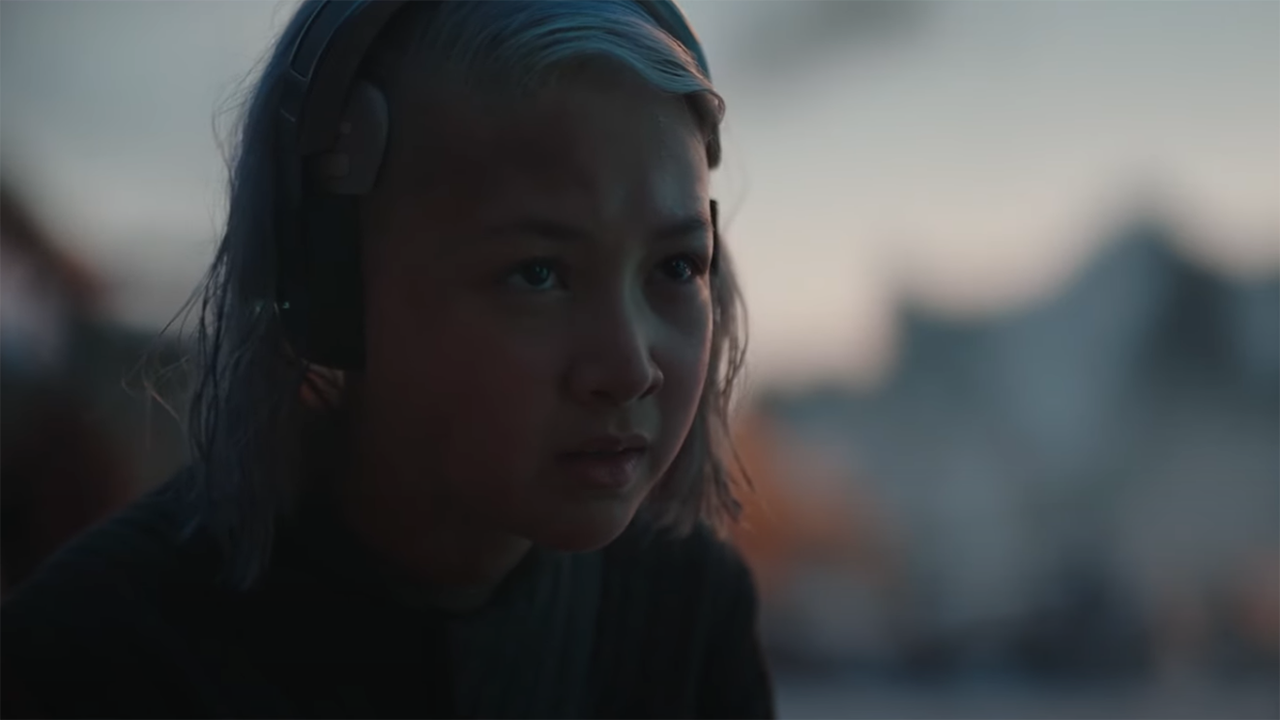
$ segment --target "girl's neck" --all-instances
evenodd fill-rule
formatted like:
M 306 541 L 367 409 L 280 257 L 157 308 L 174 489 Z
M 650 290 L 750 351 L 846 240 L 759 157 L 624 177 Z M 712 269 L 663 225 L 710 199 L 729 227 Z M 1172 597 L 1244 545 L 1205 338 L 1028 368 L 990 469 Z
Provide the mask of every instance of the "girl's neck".
M 327 434 L 316 436 L 326 441 L 331 452 L 320 451 L 315 455 L 322 459 L 312 476 L 326 478 L 319 484 L 330 500 L 334 519 L 353 535 L 355 540 L 381 562 L 381 569 L 404 583 L 436 596 L 442 606 L 479 605 L 531 550 L 530 541 L 474 521 L 441 493 L 430 493 L 421 476 L 395 462 L 396 447 L 387 447 L 387 437 L 361 420 L 359 376 L 345 379 L 340 410 L 321 425 Z
M 383 483 L 360 482 L 362 474 L 353 472 L 347 482 L 340 483 L 335 490 L 338 518 L 363 546 L 381 560 L 390 574 L 425 589 L 439 605 L 452 609 L 467 609 L 483 603 L 497 586 L 529 552 L 532 544 L 524 538 L 491 530 L 478 523 L 470 522 L 441 497 L 424 510 L 419 504 L 379 495 L 373 488 L 387 486 Z

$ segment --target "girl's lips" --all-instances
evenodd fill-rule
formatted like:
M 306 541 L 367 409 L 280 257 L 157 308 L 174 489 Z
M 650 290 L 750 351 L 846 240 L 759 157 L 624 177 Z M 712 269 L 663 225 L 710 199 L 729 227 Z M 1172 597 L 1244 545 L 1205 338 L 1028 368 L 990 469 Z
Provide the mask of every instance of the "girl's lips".
M 590 487 L 614 490 L 622 490 L 632 485 L 638 478 L 642 463 L 648 452 L 644 447 L 604 452 L 577 452 L 564 454 L 558 457 L 558 463 L 568 479 L 575 483 Z

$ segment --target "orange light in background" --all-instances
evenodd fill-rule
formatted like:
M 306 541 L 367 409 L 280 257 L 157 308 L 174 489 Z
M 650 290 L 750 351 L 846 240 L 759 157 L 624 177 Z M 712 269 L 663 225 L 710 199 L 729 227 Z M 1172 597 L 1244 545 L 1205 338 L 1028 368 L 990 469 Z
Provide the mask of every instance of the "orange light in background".
M 742 498 L 743 514 L 730 536 L 756 574 L 763 596 L 781 591 L 794 567 L 806 563 L 829 565 L 860 576 L 876 585 L 888 585 L 896 567 L 888 530 L 873 499 L 839 463 L 825 456 L 824 451 L 792 437 L 782 424 L 756 408 L 747 412 L 737 426 L 735 440 L 744 466 L 755 490 Z

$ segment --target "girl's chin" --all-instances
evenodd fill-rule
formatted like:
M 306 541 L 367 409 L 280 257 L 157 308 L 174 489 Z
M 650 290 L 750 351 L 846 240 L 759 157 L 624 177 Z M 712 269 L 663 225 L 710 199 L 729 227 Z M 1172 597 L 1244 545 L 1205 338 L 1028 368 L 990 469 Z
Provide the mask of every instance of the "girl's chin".
M 634 508 L 627 511 L 616 509 L 608 511 L 602 509 L 587 516 L 575 513 L 576 517 L 565 518 L 548 526 L 539 527 L 525 535 L 537 545 L 556 551 L 572 553 L 590 552 L 603 548 L 619 537 L 627 528 L 635 513 Z

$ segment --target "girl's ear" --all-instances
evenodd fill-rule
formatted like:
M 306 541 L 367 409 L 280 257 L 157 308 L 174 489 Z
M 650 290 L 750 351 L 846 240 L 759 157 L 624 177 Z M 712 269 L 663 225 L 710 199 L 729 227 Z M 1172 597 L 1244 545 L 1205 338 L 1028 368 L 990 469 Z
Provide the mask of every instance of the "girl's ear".
M 711 270 L 718 270 L 720 265 L 719 260 L 719 245 L 720 241 L 719 222 L 719 210 L 718 203 L 714 198 L 710 202 L 710 215 L 712 226 L 712 237 L 713 241 L 711 265 Z
M 323 366 L 311 365 L 305 374 L 300 391 L 301 400 L 304 406 L 311 410 L 329 410 L 341 405 L 346 389 L 346 375 L 344 371 Z

